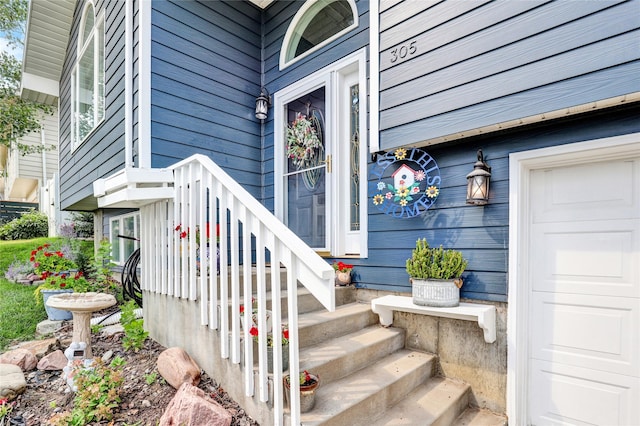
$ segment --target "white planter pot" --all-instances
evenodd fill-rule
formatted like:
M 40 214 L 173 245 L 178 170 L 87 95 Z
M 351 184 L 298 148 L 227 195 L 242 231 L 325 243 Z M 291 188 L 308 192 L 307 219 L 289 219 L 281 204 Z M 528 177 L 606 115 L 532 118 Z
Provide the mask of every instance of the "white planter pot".
M 425 280 L 412 278 L 412 291 L 413 301 L 415 305 L 438 307 L 455 307 L 459 305 L 459 287 L 455 284 L 455 280 L 443 280 L 429 279 Z

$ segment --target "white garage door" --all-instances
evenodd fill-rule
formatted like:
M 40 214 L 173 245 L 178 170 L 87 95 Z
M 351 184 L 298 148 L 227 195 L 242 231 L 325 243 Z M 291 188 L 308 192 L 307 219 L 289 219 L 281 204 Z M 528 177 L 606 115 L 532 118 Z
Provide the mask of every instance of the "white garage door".
M 637 149 L 632 157 L 599 161 L 531 171 L 530 177 L 528 267 L 530 280 L 528 292 L 529 310 L 528 398 L 530 420 L 526 423 L 537 425 L 640 425 L 640 160 Z

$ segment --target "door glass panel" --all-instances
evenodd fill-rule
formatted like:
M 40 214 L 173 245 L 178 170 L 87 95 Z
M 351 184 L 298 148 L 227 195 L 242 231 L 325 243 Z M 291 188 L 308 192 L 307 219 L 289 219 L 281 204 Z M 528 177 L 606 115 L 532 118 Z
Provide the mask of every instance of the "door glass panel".
M 359 125 L 359 85 L 350 86 L 350 169 L 350 231 L 360 231 L 360 190 L 359 192 L 360 184 L 359 150 L 360 148 Z
M 286 153 L 287 169 L 285 175 L 287 218 L 287 224 L 305 243 L 314 248 L 323 248 L 327 247 L 326 238 L 326 173 L 325 150 L 326 145 L 324 116 L 325 104 L 325 88 L 323 87 L 302 96 L 286 105 L 287 128 L 286 133 Z

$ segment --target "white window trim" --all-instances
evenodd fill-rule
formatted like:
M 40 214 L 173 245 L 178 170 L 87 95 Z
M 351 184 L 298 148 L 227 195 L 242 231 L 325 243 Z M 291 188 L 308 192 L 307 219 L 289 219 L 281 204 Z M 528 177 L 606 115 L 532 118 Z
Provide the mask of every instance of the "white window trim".
M 530 174 L 533 170 L 570 165 L 588 161 L 629 157 L 633 153 L 637 153 L 640 148 L 640 132 L 625 135 L 593 140 L 509 154 L 509 244 L 507 334 L 507 413 L 510 423 L 517 425 L 529 424 L 529 403 L 531 396 L 528 392 L 529 367 L 528 362 L 529 351 L 530 311 L 528 296 L 531 289 L 527 260 L 529 256 L 528 247 L 531 232 L 528 217 L 530 210 L 528 199 L 530 191 Z
M 367 123 L 367 108 L 366 49 L 361 49 L 275 93 L 274 94 L 274 207 L 275 215 L 285 223 L 285 190 L 282 178 L 286 165 L 283 160 L 285 156 L 285 105 L 298 97 L 301 92 L 309 92 L 323 86 L 327 87 L 327 109 L 325 113 L 327 120 L 326 132 L 332 132 L 330 140 L 336 140 L 338 129 L 334 124 L 337 120 L 336 111 L 332 110 L 336 93 L 340 86 L 337 81 L 342 71 L 352 68 L 354 65 L 358 67 L 360 91 L 360 169 L 361 173 L 360 186 L 360 204 L 361 208 L 360 235 L 360 258 L 368 258 L 367 171 L 368 140 Z M 334 234 L 329 235 L 331 255 L 336 257 L 344 254 L 334 251 L 344 246 L 336 240 L 341 238 L 335 225 L 333 229 Z M 339 213 L 336 203 L 332 203 L 332 197 L 327 192 L 327 210 L 334 217 Z M 333 154 L 327 150 L 326 154 Z
M 347 27 L 300 55 L 288 61 L 286 59 L 287 52 L 294 37 L 296 28 L 304 21 L 308 21 L 309 16 L 305 16 L 308 10 L 317 4 L 318 0 L 307 0 L 303 6 L 298 11 L 289 25 L 280 50 L 280 58 L 279 63 L 280 71 L 315 52 L 343 35 L 358 27 L 359 23 L 359 18 L 357 8 L 354 0 L 346 0 L 350 5 L 354 19 L 353 24 Z
M 379 54 L 380 50 L 379 33 L 379 4 L 380 0 L 371 0 L 369 3 L 369 42 L 370 56 L 369 65 L 370 69 L 369 78 L 369 91 L 368 95 L 369 103 L 369 152 L 374 153 L 380 151 L 379 130 L 379 101 L 380 79 L 380 67 Z
M 140 243 L 141 225 L 139 228 L 137 223 L 141 220 L 139 211 L 117 216 L 113 216 L 109 218 L 109 239 L 112 247 L 113 247 L 113 243 L 112 224 L 115 220 L 119 222 L 119 229 L 121 234 L 123 228 L 123 224 L 124 220 L 133 217 L 134 221 L 134 232 L 138 239 L 134 243 L 134 250 L 140 248 Z M 128 258 L 123 252 L 124 248 L 124 244 L 121 243 L 125 240 L 120 238 L 119 249 L 119 260 L 113 262 L 119 266 L 123 266 L 126 262 Z
M 76 51 L 76 60 L 71 75 L 71 153 L 78 148 L 91 136 L 105 119 L 106 113 L 106 106 L 105 104 L 101 120 L 96 120 L 93 128 L 82 140 L 78 140 L 79 136 L 79 122 L 75 117 L 77 104 L 76 97 L 79 92 L 79 82 L 77 78 L 80 60 L 87 48 L 84 37 L 84 28 L 86 21 L 88 7 L 92 7 L 94 16 L 94 24 L 91 32 L 88 38 L 94 37 L 94 44 L 97 44 L 100 37 L 96 34 L 96 30 L 102 23 L 102 30 L 106 33 L 105 12 L 103 11 L 96 16 L 96 8 L 94 2 L 90 0 L 84 6 L 78 33 L 78 43 Z M 106 68 L 106 49 L 103 45 L 102 69 L 104 74 Z M 97 76 L 98 70 L 100 69 L 97 57 L 97 52 L 94 55 L 94 72 Z M 95 78 L 94 81 L 94 92 L 98 93 L 99 78 Z M 98 109 L 94 107 L 94 119 L 98 112 Z M 104 33 L 102 39 L 103 44 L 107 43 L 106 42 Z M 107 82 L 103 75 L 103 84 Z

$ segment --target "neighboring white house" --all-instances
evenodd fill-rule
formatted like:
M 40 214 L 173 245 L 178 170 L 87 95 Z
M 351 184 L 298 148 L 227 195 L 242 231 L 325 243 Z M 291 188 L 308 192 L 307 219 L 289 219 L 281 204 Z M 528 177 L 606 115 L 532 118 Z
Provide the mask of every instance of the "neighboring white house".
M 43 114 L 41 118 L 42 127 L 40 131 L 30 133 L 19 140 L 23 144 L 31 146 L 46 145 L 49 149 L 36 153 L 21 155 L 17 149 L 0 148 L 0 169 L 3 173 L 0 177 L 0 198 L 9 201 L 39 203 L 39 209 L 49 217 L 49 235 L 57 235 L 58 230 L 66 215 L 61 212 L 59 203 L 58 156 L 59 134 L 58 93 L 58 77 L 62 64 L 46 60 L 46 67 L 42 66 L 44 56 L 52 52 L 64 52 L 69 34 L 52 34 L 57 32 L 54 27 L 53 33 L 47 36 L 45 53 L 37 45 L 43 41 L 31 37 L 28 28 L 25 42 L 20 90 L 20 95 L 23 99 L 52 106 L 53 114 Z M 32 25 L 47 17 L 40 16 L 29 16 L 27 25 Z M 69 7 L 65 1 L 61 6 Z

